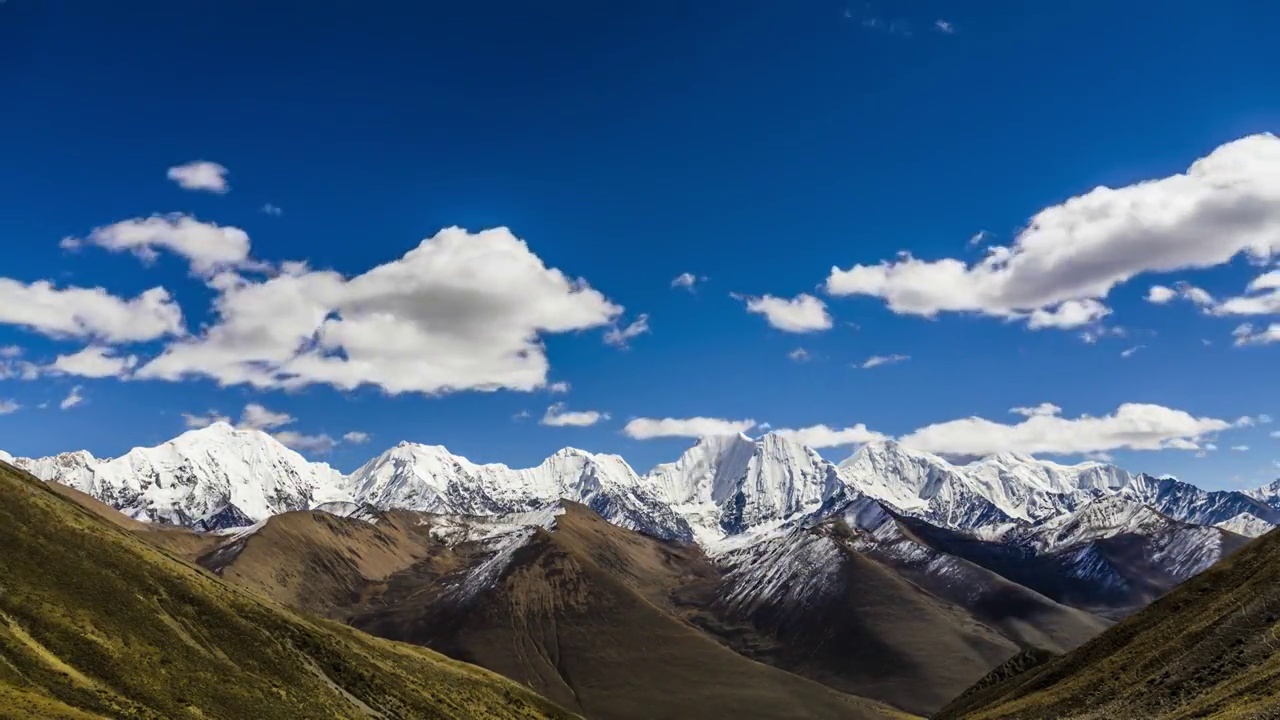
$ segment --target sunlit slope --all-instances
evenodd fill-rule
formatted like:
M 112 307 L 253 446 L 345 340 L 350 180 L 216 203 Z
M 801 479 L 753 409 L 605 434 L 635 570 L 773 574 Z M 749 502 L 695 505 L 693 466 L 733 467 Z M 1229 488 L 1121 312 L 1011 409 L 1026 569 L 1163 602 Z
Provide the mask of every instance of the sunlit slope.
M 0 462 L 0 717 L 13 718 L 262 718 L 555 718 L 571 716 L 532 693 L 490 672 L 451 660 L 425 649 L 376 639 L 341 625 L 303 617 L 224 584 L 50 490 L 45 484 Z

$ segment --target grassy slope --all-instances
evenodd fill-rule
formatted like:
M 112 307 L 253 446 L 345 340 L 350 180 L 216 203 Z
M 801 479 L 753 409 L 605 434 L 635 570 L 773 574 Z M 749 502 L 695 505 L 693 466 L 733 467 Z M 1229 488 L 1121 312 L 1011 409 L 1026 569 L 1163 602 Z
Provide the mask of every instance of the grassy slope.
M 671 588 L 709 570 L 700 554 L 614 527 L 581 506 L 570 504 L 553 532 L 542 531 L 514 557 L 511 569 L 473 604 L 458 607 L 440 595 L 441 579 L 434 570 L 418 568 L 392 576 L 384 594 L 351 619 L 376 634 L 428 645 L 515 678 L 588 717 L 609 720 L 680 718 L 876 719 L 910 717 L 886 706 L 848 695 L 737 654 L 676 616 L 665 603 Z
M 0 718 L 143 718 L 161 720 L 224 718 L 502 718 L 569 717 L 566 713 L 526 690 L 487 671 L 450 660 L 424 649 L 383 641 L 334 623 L 307 619 L 224 584 L 54 492 L 43 483 L 0 462 Z
M 980 687 L 955 700 L 936 717 L 948 720 L 1059 718 L 1095 719 L 1129 717 L 1159 720 L 1207 717 L 1233 719 L 1280 717 L 1280 575 L 1280 531 L 1273 531 L 1073 652 Z

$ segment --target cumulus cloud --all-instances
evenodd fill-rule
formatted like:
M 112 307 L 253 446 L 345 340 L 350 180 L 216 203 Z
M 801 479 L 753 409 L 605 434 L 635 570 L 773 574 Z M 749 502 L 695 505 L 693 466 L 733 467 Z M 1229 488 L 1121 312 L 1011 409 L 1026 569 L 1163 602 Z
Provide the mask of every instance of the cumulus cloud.
M 123 356 L 117 355 L 113 349 L 102 346 L 90 346 L 70 355 L 58 355 L 53 363 L 47 367 L 50 372 L 91 378 L 124 377 L 138 364 L 138 358 L 133 355 Z
M 83 395 L 81 394 L 82 386 L 77 385 L 72 388 L 64 399 L 59 404 L 60 409 L 67 410 L 75 407 L 83 403 L 84 399 Z
M 745 299 L 748 312 L 763 315 L 772 327 L 788 332 L 797 333 L 805 333 L 830 329 L 833 324 L 823 301 L 811 295 L 802 293 L 792 299 L 780 298 L 769 295 L 740 298 Z
M 185 190 L 204 191 L 222 194 L 228 192 L 230 188 L 225 177 L 230 173 L 226 167 L 214 162 L 204 161 L 194 161 L 181 165 L 170 167 L 167 172 L 167 177 Z
M 67 237 L 60 244 L 65 249 L 76 249 L 88 245 L 96 246 L 115 252 L 129 251 L 148 262 L 154 261 L 161 248 L 189 260 L 194 273 L 209 274 L 217 270 L 242 266 L 248 263 L 250 246 L 249 234 L 239 228 L 200 221 L 188 215 L 176 213 L 129 219 L 94 229 L 84 238 Z
M 635 321 L 624 327 L 620 328 L 616 326 L 608 330 L 604 336 L 604 341 L 608 344 L 617 347 L 626 347 L 633 338 L 650 332 L 647 314 L 640 314 Z
M 841 429 L 833 428 L 823 424 L 797 429 L 777 429 L 773 433 L 815 449 L 855 445 L 887 439 L 886 435 L 870 430 L 862 422 L 853 426 Z
M 628 422 L 622 431 L 629 437 L 642 440 L 673 437 L 690 437 L 694 438 L 708 436 L 732 435 L 744 432 L 756 426 L 755 420 L 732 420 L 704 417 L 693 417 L 689 418 L 635 418 Z
M 58 288 L 48 281 L 38 281 L 28 284 L 7 278 L 0 278 L 0 323 L 21 326 L 48 336 L 61 337 L 94 338 L 111 343 L 153 340 L 168 335 L 181 335 L 184 331 L 181 309 L 165 289 L 158 287 L 150 289 L 131 299 L 125 299 L 111 294 L 102 288 Z
M 1004 318 L 1026 318 L 1040 327 L 1064 327 L 1096 317 L 1105 307 L 1100 303 L 1114 287 L 1138 275 L 1219 266 L 1242 254 L 1264 261 L 1280 251 L 1280 138 L 1262 133 L 1222 145 L 1181 174 L 1118 188 L 1100 187 L 1038 212 L 1009 247 L 990 247 L 985 257 L 972 265 L 958 259 L 924 260 L 907 255 L 876 265 L 855 265 L 845 270 L 834 266 L 826 282 L 826 291 L 835 296 L 865 295 L 882 298 L 895 313 L 932 317 L 945 312 L 969 312 Z M 1157 301 L 1166 294 L 1157 290 Z
M 0 415 L 6 415 L 14 413 L 21 409 L 22 405 L 11 399 L 0 399 Z
M 1148 302 L 1155 304 L 1165 304 L 1177 297 L 1178 293 L 1174 289 L 1161 285 L 1155 285 L 1150 287 L 1146 298 Z
M 1153 404 L 1130 403 L 1122 405 L 1111 414 L 1097 417 L 1085 415 L 1075 418 L 1062 417 L 1058 408 L 1047 403 L 1035 408 L 1014 408 L 1015 412 L 1026 415 L 1026 419 L 1016 424 L 1004 424 L 977 417 L 966 418 L 925 426 L 899 439 L 905 445 L 929 452 L 958 455 L 983 455 L 1004 451 L 1071 455 L 1118 450 L 1198 449 L 1200 440 L 1206 436 L 1233 427 L 1232 423 L 1219 419 L 1194 416 L 1186 412 Z
M 342 437 L 343 442 L 351 444 L 362 444 L 368 442 L 371 436 L 368 433 L 360 431 L 351 431 L 344 434 Z
M 597 411 L 571 411 L 567 410 L 565 403 L 555 403 L 548 407 L 540 422 L 542 425 L 554 427 L 586 427 L 594 425 L 603 420 L 609 419 L 609 414 Z
M 217 321 L 198 337 L 172 342 L 161 355 L 139 369 L 138 377 L 175 380 L 191 376 L 209 376 L 223 385 L 294 388 L 320 383 L 347 390 L 370 384 L 390 394 L 413 392 L 437 394 L 465 390 L 537 390 L 545 385 L 549 364 L 541 336 L 609 326 L 623 310 L 585 283 L 548 267 L 505 227 L 474 233 L 455 227 L 444 229 L 401 257 L 350 279 L 333 271 L 314 271 L 301 264 L 282 265 L 283 274 L 258 282 L 224 272 L 218 276 Z
M 1232 333 L 1235 346 L 1262 345 L 1280 342 L 1280 323 L 1272 323 L 1265 328 L 1257 327 L 1250 323 L 1245 323 L 1238 326 Z

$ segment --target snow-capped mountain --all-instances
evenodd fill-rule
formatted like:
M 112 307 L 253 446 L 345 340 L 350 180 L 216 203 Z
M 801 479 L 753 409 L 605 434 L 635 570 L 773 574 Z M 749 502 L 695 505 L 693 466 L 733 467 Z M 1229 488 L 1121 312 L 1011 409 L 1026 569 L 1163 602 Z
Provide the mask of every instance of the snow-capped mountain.
M 658 498 L 687 521 L 701 542 L 709 542 L 817 511 L 830 499 L 847 491 L 836 467 L 808 447 L 771 433 L 755 439 L 742 435 L 702 438 L 675 462 L 657 466 L 643 478 Z
M 1171 478 L 1156 478 L 1140 474 L 1128 485 L 1121 490 L 1120 494 L 1145 504 L 1172 518 L 1186 522 L 1204 525 L 1220 525 L 1231 522 L 1234 529 L 1251 537 L 1256 536 L 1280 523 L 1280 511 L 1256 495 L 1267 496 L 1265 488 L 1248 493 L 1237 491 L 1207 491 L 1190 484 Z
M 309 508 L 320 502 L 349 498 L 345 476 L 325 463 L 312 463 L 261 431 L 236 429 L 222 422 L 189 432 L 154 448 L 137 448 L 115 459 L 97 459 L 85 451 L 35 459 L 14 458 L 13 464 L 45 480 L 67 484 L 141 520 L 193 526 L 211 530 L 262 520 L 277 513 Z
M 586 505 L 616 525 L 666 539 L 693 539 L 688 523 L 657 498 L 623 459 L 613 455 L 598 455 L 571 448 L 562 449 L 534 468 L 513 469 L 501 464 L 476 464 L 439 446 L 402 443 L 366 463 L 349 477 L 354 500 L 383 509 L 405 509 L 443 514 L 494 515 L 527 512 L 565 498 Z

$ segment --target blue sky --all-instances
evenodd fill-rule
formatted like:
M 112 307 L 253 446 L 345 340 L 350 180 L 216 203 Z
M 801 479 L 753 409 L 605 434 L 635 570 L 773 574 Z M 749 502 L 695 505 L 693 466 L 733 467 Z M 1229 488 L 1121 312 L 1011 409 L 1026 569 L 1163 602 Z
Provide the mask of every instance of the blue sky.
M 260 3 L 66 3 L 11 0 L 0 5 L 0 239 L 6 251 L 0 277 L 1 447 L 26 456 L 82 447 L 106 456 L 171 437 L 212 412 L 238 420 L 250 403 L 272 412 L 248 418 L 303 446 L 327 434 L 337 445 L 323 457 L 347 470 L 400 439 L 442 444 L 475 460 L 530 465 L 564 445 L 621 454 L 640 470 L 675 457 L 707 423 L 628 424 L 637 419 L 752 421 L 798 431 L 834 460 L 849 454 L 849 439 L 907 436 L 919 448 L 961 455 L 1005 448 L 1073 459 L 1104 451 L 1128 469 L 1174 474 L 1210 487 L 1257 486 L 1278 476 L 1280 397 L 1276 303 L 1267 277 L 1280 250 L 1280 156 L 1264 133 L 1280 131 L 1279 49 L 1255 29 L 1280 24 L 1280 9 L 1269 3 L 736 3 L 733 11 L 708 3 L 405 4 L 373 13 L 355 3 L 309 3 L 306 14 Z M 552 404 L 602 415 L 591 426 L 541 424 Z M 217 311 L 231 294 L 239 297 L 234 322 Z M 1014 248 L 984 271 L 991 247 Z M 1010 412 L 1049 403 L 1037 420 Z M 1194 179 L 1176 177 L 1213 152 Z M 872 356 L 910 358 L 861 369 Z M 605 339 L 632 326 L 624 348 Z M 671 286 L 684 272 L 697 279 L 691 288 Z

